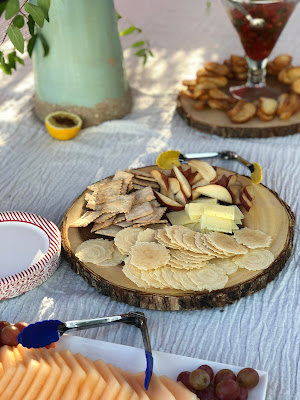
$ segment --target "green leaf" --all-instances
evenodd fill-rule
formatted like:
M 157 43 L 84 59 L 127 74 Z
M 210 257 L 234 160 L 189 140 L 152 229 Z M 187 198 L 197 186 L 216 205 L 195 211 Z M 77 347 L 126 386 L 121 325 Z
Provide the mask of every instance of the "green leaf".
M 28 17 L 28 19 L 27 23 L 30 35 L 33 36 L 35 33 L 35 24 L 34 20 L 30 14 Z
M 49 12 L 50 4 L 50 0 L 37 0 L 37 3 L 40 8 L 42 11 L 45 19 L 49 22 Z
M 132 33 L 136 31 L 140 33 L 141 32 L 143 31 L 139 28 L 135 26 L 130 26 L 130 27 L 126 29 L 121 32 L 120 33 L 121 36 L 124 36 Z
M 133 48 L 139 47 L 145 45 L 145 41 L 139 41 L 134 43 L 130 46 Z
M 4 56 L 2 52 L 0 52 L 0 67 L 5 73 L 10 75 L 11 73 L 11 69 L 9 65 L 9 64 L 6 63 Z
M 134 55 L 139 56 L 144 56 L 146 53 L 146 49 L 144 48 L 134 53 Z
M 19 28 L 22 28 L 23 27 L 25 23 L 24 21 L 24 17 L 22 15 L 18 15 L 14 18 L 13 23 L 13 25 Z
M 49 51 L 49 46 L 45 38 L 41 33 L 40 31 L 38 34 L 38 38 L 39 38 L 42 44 L 44 52 L 44 57 L 48 55 Z
M 27 11 L 32 17 L 37 24 L 41 27 L 43 27 L 44 21 L 44 16 L 43 12 L 40 7 L 32 4 L 29 4 L 27 1 L 24 6 L 25 11 Z
M 12 69 L 16 69 L 16 57 L 15 59 L 16 54 L 15 51 L 13 52 L 8 54 L 8 62 L 11 68 Z
M 19 2 L 19 0 L 8 0 L 6 4 L 6 6 L 5 19 L 7 20 L 11 19 L 14 15 L 18 13 L 20 7 Z
M 116 12 L 117 18 L 118 20 L 122 18 L 122 14 L 121 16 L 118 12 Z
M 33 49 L 36 42 L 37 37 L 36 33 L 35 35 L 31 35 L 33 36 L 29 39 L 27 46 L 27 51 L 30 57 L 32 56 Z
M 24 65 L 24 60 L 20 58 L 16 55 L 15 56 L 15 60 L 21 64 Z
M 10 25 L 7 30 L 7 34 L 15 48 L 22 53 L 24 52 L 24 39 L 20 30 L 16 27 Z
M 0 5 L 0 18 L 2 14 L 6 8 L 6 5 L 7 1 L 3 1 L 5 2 L 1 2 Z

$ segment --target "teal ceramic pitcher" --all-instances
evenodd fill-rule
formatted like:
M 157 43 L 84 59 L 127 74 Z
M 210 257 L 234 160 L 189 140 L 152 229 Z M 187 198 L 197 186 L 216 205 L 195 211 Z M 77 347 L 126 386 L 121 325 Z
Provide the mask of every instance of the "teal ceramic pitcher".
M 85 126 L 95 125 L 101 122 L 122 117 L 130 112 L 132 104 L 130 91 L 123 67 L 123 55 L 117 25 L 117 18 L 114 6 L 113 0 L 52 0 L 49 14 L 50 22 L 45 22 L 42 32 L 50 47 L 49 54 L 44 58 L 42 44 L 38 40 L 34 49 L 33 60 L 35 83 L 35 110 L 38 117 L 43 120 L 48 113 L 58 110 L 72 111 L 82 117 Z

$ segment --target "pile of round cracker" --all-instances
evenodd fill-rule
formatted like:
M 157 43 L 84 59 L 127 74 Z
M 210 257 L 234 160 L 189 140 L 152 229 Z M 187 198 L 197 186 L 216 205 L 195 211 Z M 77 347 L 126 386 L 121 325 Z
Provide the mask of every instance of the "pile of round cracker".
M 142 227 L 133 227 L 125 228 L 116 235 L 114 242 L 104 239 L 93 239 L 86 241 L 79 246 L 75 254 L 82 262 L 90 262 L 104 268 L 124 262 L 123 273 L 140 288 L 177 289 L 183 291 L 199 291 L 206 290 L 210 291 L 224 288 L 228 281 L 228 277 L 240 268 L 245 268 L 252 271 L 267 269 L 274 260 L 274 256 L 267 248 L 271 243 L 271 237 L 259 230 L 254 230 L 247 228 L 240 229 L 233 236 L 217 232 L 212 232 L 205 234 L 193 231 L 185 226 L 173 225 L 156 230 Z

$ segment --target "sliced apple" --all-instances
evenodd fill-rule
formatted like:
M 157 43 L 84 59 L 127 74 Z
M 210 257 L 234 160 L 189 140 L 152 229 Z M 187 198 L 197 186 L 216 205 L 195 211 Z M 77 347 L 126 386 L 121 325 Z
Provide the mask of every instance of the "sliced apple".
M 195 172 L 192 172 L 186 177 L 188 181 L 190 184 L 191 185 L 202 179 L 202 177 L 198 171 L 193 171 Z
M 191 167 L 187 164 L 182 164 L 181 167 L 181 171 L 184 175 L 187 178 L 191 173 Z
M 205 186 L 209 184 L 209 182 L 208 182 L 204 179 L 202 177 L 202 179 L 198 181 L 192 185 L 192 189 L 196 189 L 198 187 Z
M 233 185 L 228 187 L 228 190 L 231 195 L 233 200 L 233 204 L 237 204 L 236 205 L 240 204 L 240 195 L 242 191 L 241 188 L 241 186 L 237 185 Z
M 169 187 L 172 192 L 174 195 L 180 191 L 181 189 L 180 184 L 177 178 L 173 177 L 169 177 L 168 179 Z
M 181 204 L 184 205 L 188 204 L 186 203 L 188 202 L 186 197 L 183 191 L 180 189 L 175 195 L 175 201 L 176 201 Z
M 184 210 L 185 206 L 181 204 L 174 200 L 173 200 L 159 192 L 155 191 L 153 191 L 156 197 L 160 204 L 168 208 L 169 210 L 174 211 L 179 211 Z
M 212 184 L 214 184 L 218 182 L 219 178 L 217 174 L 216 173 L 216 177 L 212 180 L 209 182 Z
M 214 180 L 216 178 L 217 174 L 216 170 L 209 164 L 207 162 L 198 160 L 192 160 L 188 162 L 188 165 L 195 168 L 202 176 L 202 178 L 206 179 L 206 181 L 210 182 Z
M 160 192 L 163 194 L 167 196 L 168 195 L 169 187 L 168 176 L 163 172 L 159 170 L 153 169 L 155 170 L 150 171 L 151 176 L 152 176 L 159 185 L 160 187 Z
M 247 197 L 251 202 L 254 199 L 255 195 L 254 189 L 253 185 L 247 185 L 243 188 L 243 192 Z
M 174 165 L 173 168 L 173 170 L 180 184 L 181 188 L 185 195 L 187 199 L 191 197 L 191 187 L 189 183 L 184 175 L 180 170 L 179 168 Z
M 240 197 L 240 201 L 241 205 L 245 208 L 246 211 L 249 211 L 252 206 L 252 201 L 248 199 L 248 198 L 244 192 L 242 193 L 241 193 Z
M 200 197 L 200 192 L 199 194 L 196 190 L 192 189 L 191 198 L 191 200 L 194 200 Z
M 236 184 L 237 178 L 237 174 L 233 174 L 228 177 L 228 181 L 227 186 L 231 186 Z
M 232 197 L 228 190 L 222 186 L 215 184 L 199 187 L 195 189 L 193 189 L 202 195 L 216 199 L 227 203 L 232 204 Z
M 224 173 L 221 178 L 218 179 L 217 184 L 224 187 L 227 187 L 228 183 L 228 179 L 229 180 L 227 176 Z

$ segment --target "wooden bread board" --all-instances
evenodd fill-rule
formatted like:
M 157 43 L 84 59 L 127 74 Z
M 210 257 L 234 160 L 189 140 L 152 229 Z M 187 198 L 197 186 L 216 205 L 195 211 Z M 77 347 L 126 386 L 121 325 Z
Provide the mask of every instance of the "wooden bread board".
M 76 248 L 84 241 L 102 236 L 90 233 L 91 225 L 84 228 L 70 228 L 70 224 L 79 218 L 84 212 L 85 202 L 84 198 L 86 191 L 81 194 L 73 203 L 68 210 L 63 220 L 61 229 L 62 243 L 66 258 L 72 269 L 79 274 L 92 286 L 105 295 L 109 296 L 114 300 L 126 303 L 132 306 L 158 310 L 191 310 L 224 306 L 230 304 L 243 297 L 254 293 L 262 289 L 275 278 L 285 265 L 292 252 L 293 240 L 294 215 L 287 204 L 273 191 L 261 184 L 255 186 L 255 199 L 249 212 L 245 212 L 244 226 L 254 229 L 260 229 L 272 237 L 272 242 L 269 250 L 275 255 L 275 260 L 266 270 L 258 271 L 251 271 L 244 269 L 240 269 L 235 273 L 229 276 L 229 280 L 224 289 L 209 292 L 205 291 L 197 292 L 185 292 L 177 290 L 145 289 L 139 288 L 123 274 L 121 265 L 116 267 L 102 268 L 90 263 L 82 263 L 75 255 Z M 251 183 L 250 177 L 238 176 L 243 185 Z M 229 175 L 233 172 L 220 168 L 216 168 L 219 175 L 225 174 Z M 149 166 L 141 169 L 147 171 L 157 167 Z

